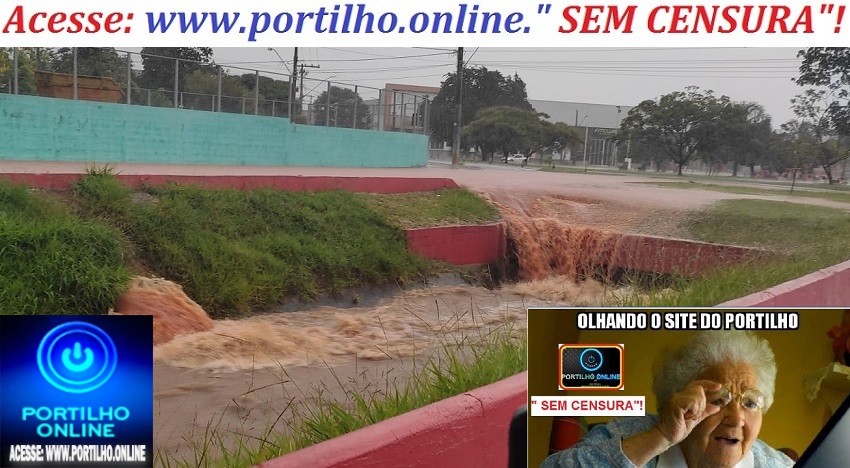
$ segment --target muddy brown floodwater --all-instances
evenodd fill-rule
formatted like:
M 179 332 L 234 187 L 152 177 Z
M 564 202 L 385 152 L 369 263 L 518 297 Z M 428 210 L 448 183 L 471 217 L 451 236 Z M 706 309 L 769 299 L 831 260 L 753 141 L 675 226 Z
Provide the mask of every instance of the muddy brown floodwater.
M 196 464 L 195 457 L 204 441 L 213 441 L 212 446 L 232 446 L 240 438 L 251 444 L 271 430 L 288 431 L 294 407 L 316 403 L 318 394 L 325 399 L 347 402 L 346 391 L 355 391 L 365 394 L 381 394 L 396 385 L 404 386 L 429 357 L 440 358 L 443 346 L 468 345 L 494 332 L 516 337 L 526 333 L 526 308 L 535 305 L 595 305 L 607 293 L 615 293 L 599 283 L 575 284 L 563 278 L 554 278 L 506 286 L 499 290 L 465 286 L 443 286 L 399 291 L 374 305 L 342 308 L 325 306 L 303 311 L 259 315 L 245 320 L 216 320 L 212 330 L 181 336 L 168 343 L 155 347 L 155 445 L 159 457 Z

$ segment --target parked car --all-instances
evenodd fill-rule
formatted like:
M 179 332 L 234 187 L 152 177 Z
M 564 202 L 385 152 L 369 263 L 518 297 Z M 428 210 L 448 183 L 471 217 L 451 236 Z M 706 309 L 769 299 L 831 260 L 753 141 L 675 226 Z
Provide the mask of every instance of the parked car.
M 522 164 L 524 164 L 527 162 L 528 156 L 525 155 L 520 153 L 516 153 L 518 154 L 511 154 L 507 156 L 504 160 L 505 163 L 509 163 L 518 162 Z

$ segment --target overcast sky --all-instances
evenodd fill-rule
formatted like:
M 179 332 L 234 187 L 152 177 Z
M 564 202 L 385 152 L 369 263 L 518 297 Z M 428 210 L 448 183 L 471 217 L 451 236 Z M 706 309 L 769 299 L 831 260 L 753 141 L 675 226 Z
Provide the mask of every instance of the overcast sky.
M 471 65 L 480 65 L 508 74 L 516 73 L 525 81 L 530 99 L 622 105 L 630 105 L 693 85 L 712 90 L 718 95 L 727 95 L 737 101 L 752 101 L 761 103 L 772 117 L 774 127 L 793 118 L 789 100 L 803 89 L 791 81 L 798 75 L 800 60 L 795 57 L 799 49 L 765 48 L 716 48 L 682 49 L 673 48 L 539 49 L 518 48 L 512 49 L 466 48 L 465 59 Z M 435 48 L 381 48 L 377 49 L 299 48 L 300 61 L 321 67 L 309 70 L 307 77 L 381 88 L 388 82 L 432 86 L 438 86 L 446 73 L 454 70 L 456 58 L 452 50 Z M 214 48 L 214 58 L 217 63 L 286 73 L 286 66 L 291 66 L 293 48 L 280 47 L 275 49 L 288 64 L 282 64 L 275 53 L 264 48 Z M 327 86 L 317 81 L 305 83 L 305 92 L 317 95 Z

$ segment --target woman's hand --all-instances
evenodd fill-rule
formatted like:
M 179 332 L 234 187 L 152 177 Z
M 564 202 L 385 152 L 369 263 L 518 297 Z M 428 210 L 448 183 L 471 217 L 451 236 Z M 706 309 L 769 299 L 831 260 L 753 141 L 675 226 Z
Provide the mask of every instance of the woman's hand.
M 709 402 L 706 393 L 722 389 L 722 384 L 707 380 L 697 380 L 673 395 L 661 410 L 658 423 L 652 429 L 623 440 L 622 449 L 625 455 L 637 466 L 643 466 L 649 461 L 685 439 L 695 427 L 707 417 L 720 411 L 720 407 Z
M 707 392 L 717 391 L 723 387 L 720 383 L 707 380 L 698 380 L 672 395 L 660 412 L 659 421 L 656 427 L 671 446 L 677 444 L 687 437 L 693 429 L 697 425 L 707 417 L 720 411 L 721 407 L 711 404 L 707 398 Z

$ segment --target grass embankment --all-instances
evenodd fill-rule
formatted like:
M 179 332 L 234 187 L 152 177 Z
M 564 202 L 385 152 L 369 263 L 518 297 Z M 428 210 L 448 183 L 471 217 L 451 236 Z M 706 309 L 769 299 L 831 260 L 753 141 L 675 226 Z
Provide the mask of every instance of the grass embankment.
M 136 249 L 138 259 L 157 274 L 181 284 L 186 292 L 213 316 L 221 316 L 279 302 L 289 297 L 312 299 L 325 292 L 335 293 L 351 287 L 397 280 L 404 281 L 423 272 L 426 263 L 408 253 L 403 233 L 351 194 L 340 192 L 303 193 L 266 190 L 207 190 L 195 187 L 173 185 L 146 189 L 144 198 L 134 194 L 110 176 L 88 176 L 78 186 L 77 194 L 86 215 L 102 215 L 111 223 L 122 228 Z
M 130 275 L 128 268 L 174 280 L 215 318 L 269 306 L 293 297 L 306 300 L 360 286 L 405 281 L 427 274 L 430 263 L 409 253 L 401 227 L 489 221 L 499 216 L 494 207 L 466 190 L 448 190 L 418 194 L 373 196 L 339 192 L 304 193 L 267 190 L 211 190 L 188 186 L 147 187 L 143 192 L 132 192 L 106 170 L 92 170 L 77 183 L 72 193 L 60 198 L 48 193 L 31 193 L 25 188 L 3 185 L 0 197 L 0 230 L 5 248 L 0 266 L 0 303 L 11 313 L 104 313 L 124 288 Z
M 695 189 L 711 190 L 725 193 L 742 194 L 764 196 L 780 196 L 806 198 L 813 198 L 829 200 L 846 203 L 850 203 L 850 194 L 845 187 L 818 187 L 814 189 L 810 186 L 799 186 L 792 192 L 789 185 L 775 185 L 770 188 L 763 188 L 735 185 L 722 185 L 690 181 L 692 182 L 646 182 L 655 185 L 672 188 Z M 741 181 L 735 181 L 736 184 Z
M 82 219 L 70 213 L 67 207 L 55 200 L 33 194 L 26 188 L 0 182 L 0 314 L 88 314 L 93 312 L 104 313 L 126 286 L 130 273 L 125 266 L 120 232 L 101 222 Z
M 431 192 L 422 192 L 386 195 L 380 194 L 361 194 L 362 199 L 371 207 L 387 219 L 391 224 L 404 228 L 414 228 L 460 224 L 487 224 L 499 220 L 501 215 L 496 207 L 483 201 L 480 197 L 465 189 L 456 189 Z
M 710 242 L 760 247 L 779 253 L 781 257 L 766 264 L 752 264 L 715 272 L 703 278 L 683 281 L 666 291 L 652 295 L 650 301 L 652 306 L 709 306 L 750 294 L 838 263 L 850 258 L 850 213 L 843 210 L 798 204 L 759 200 L 728 200 L 719 203 L 709 210 L 691 215 L 684 224 L 693 239 Z

